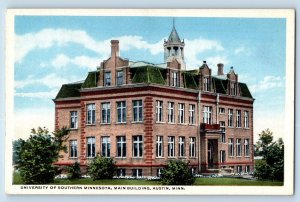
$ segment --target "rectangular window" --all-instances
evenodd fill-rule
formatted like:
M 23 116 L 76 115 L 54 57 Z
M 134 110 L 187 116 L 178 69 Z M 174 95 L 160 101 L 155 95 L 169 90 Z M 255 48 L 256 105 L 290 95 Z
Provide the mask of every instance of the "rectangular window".
M 126 102 L 124 101 L 119 101 L 121 102 L 117 102 L 117 122 L 120 123 L 126 123 Z
M 108 102 L 104 103 L 101 104 L 102 108 L 102 114 L 101 123 L 110 123 L 111 119 L 111 115 L 109 114 L 111 114 L 111 110 L 110 103 Z
M 134 100 L 133 103 L 133 121 L 136 122 L 142 122 L 143 120 L 143 107 L 142 100 Z
M 210 91 L 210 78 L 209 77 L 205 77 L 204 79 L 204 83 L 203 90 L 206 91 Z
M 90 125 L 95 124 L 95 104 L 93 103 L 91 104 L 87 104 L 87 124 Z
M 246 111 L 244 113 L 244 126 L 245 128 L 249 128 L 249 113 L 250 112 Z
M 244 142 L 244 155 L 247 157 L 251 156 L 250 155 L 250 150 L 249 139 L 245 139 Z
M 242 173 L 242 167 L 243 166 L 239 165 L 237 167 L 237 173 Z
M 233 157 L 234 155 L 234 151 L 233 138 L 229 138 L 228 141 L 228 153 L 230 157 Z
M 237 154 L 236 155 L 240 157 L 241 156 L 242 156 L 241 140 L 242 139 L 236 139 L 236 148 L 237 152 L 236 150 Z
M 210 124 L 212 124 L 212 107 L 210 106 L 204 106 L 203 109 L 203 123 Z
M 101 138 L 102 146 L 102 156 L 105 157 L 110 157 L 110 146 L 111 142 L 110 141 L 110 137 L 103 137 Z
M 222 143 L 226 143 L 226 135 L 225 130 L 226 132 L 225 125 L 225 121 L 220 121 L 219 124 L 220 124 L 220 128 L 222 132 L 221 135 L 221 141 Z
M 219 110 L 219 114 L 225 114 L 225 108 L 220 107 Z
M 235 82 L 231 82 L 230 87 L 230 95 L 235 95 L 233 96 L 237 95 L 237 86 Z
M 117 136 L 117 157 L 122 157 L 122 158 L 126 157 L 126 137 L 124 136 Z
M 189 150 L 190 157 L 196 157 L 196 138 L 194 137 L 190 137 L 190 141 Z
M 70 128 L 73 129 L 77 129 L 78 127 L 78 116 L 77 111 L 71 111 L 70 114 Z
M 168 157 L 175 157 L 175 137 L 173 136 L 169 136 L 168 139 Z
M 111 86 L 111 72 L 105 72 L 104 81 L 104 86 Z
M 132 177 L 134 177 L 138 178 L 143 176 L 142 171 L 142 169 L 132 169 Z
M 121 71 L 117 71 L 117 85 L 120 86 L 118 85 L 123 85 L 123 70 L 119 70 Z
M 226 154 L 225 150 L 220 150 L 220 163 L 224 163 L 226 160 Z
M 179 143 L 178 141 L 179 149 L 179 157 L 184 157 L 185 155 L 185 137 L 179 137 Z
M 95 137 L 88 137 L 87 140 L 87 156 L 88 158 L 92 158 L 95 157 Z
M 172 72 L 172 86 L 174 87 L 178 87 L 178 73 L 176 72 Z
M 178 119 L 179 123 L 184 123 L 185 121 L 185 115 L 184 117 L 185 113 L 185 105 L 181 103 L 178 104 L 179 108 L 178 107 L 179 115 L 178 113 L 179 118 Z
M 156 122 L 162 122 L 163 120 L 163 101 L 156 101 Z
M 189 106 L 189 124 L 195 124 L 196 123 L 195 114 L 195 105 L 191 104 Z
M 133 136 L 133 157 L 142 157 L 143 155 L 143 138 L 140 134 L 139 136 Z
M 124 177 L 126 174 L 126 169 L 120 168 L 122 169 L 117 169 L 117 176 L 120 177 Z
M 70 158 L 77 158 L 77 140 L 70 140 L 69 145 L 69 154 Z
M 157 177 L 161 177 L 163 170 L 162 168 L 158 168 L 157 171 Z
M 239 127 L 237 128 L 241 127 L 241 110 L 236 110 L 236 127 Z
M 233 109 L 228 109 L 228 127 L 233 127 Z
M 250 166 L 248 165 L 246 166 L 245 167 L 245 172 L 248 173 L 250 172 Z
M 175 115 L 174 102 L 168 102 L 168 123 L 175 123 Z
M 163 157 L 163 136 L 157 136 L 156 139 L 156 157 Z

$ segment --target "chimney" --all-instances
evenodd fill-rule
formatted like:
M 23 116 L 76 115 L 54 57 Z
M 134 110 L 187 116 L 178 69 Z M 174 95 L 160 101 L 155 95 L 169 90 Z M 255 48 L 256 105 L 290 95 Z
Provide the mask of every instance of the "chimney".
M 114 57 L 119 56 L 119 41 L 117 40 L 111 40 L 111 57 Z
M 223 70 L 224 65 L 222 63 L 218 63 L 220 64 L 217 64 L 218 68 L 218 72 L 217 75 L 224 75 Z

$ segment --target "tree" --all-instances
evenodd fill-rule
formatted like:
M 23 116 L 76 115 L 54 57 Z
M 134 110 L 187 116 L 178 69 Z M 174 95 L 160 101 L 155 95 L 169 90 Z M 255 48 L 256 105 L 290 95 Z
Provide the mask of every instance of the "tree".
M 263 131 L 259 135 L 259 140 L 256 145 L 256 149 L 258 154 L 264 158 L 260 161 L 257 161 L 255 166 L 255 170 L 254 174 L 257 178 L 262 179 L 278 180 L 282 181 L 284 177 L 284 143 L 282 139 L 280 137 L 277 141 L 273 141 L 273 136 L 272 132 L 268 129 Z
M 14 165 L 18 165 L 20 160 L 19 155 L 20 157 L 20 152 L 21 148 L 25 141 L 24 140 L 20 138 L 21 139 L 15 140 L 13 142 L 13 163 Z
M 175 161 L 170 161 L 166 167 L 163 171 L 161 177 L 162 184 L 167 185 L 190 185 L 194 183 L 195 179 L 191 171 L 188 166 L 188 164 L 183 161 L 179 160 L 173 160 Z
M 38 130 L 32 129 L 30 137 L 23 143 L 20 149 L 19 156 L 19 163 L 17 167 L 23 180 L 25 184 L 45 184 L 53 182 L 54 178 L 57 173 L 57 167 L 52 164 L 58 160 L 60 150 L 66 150 L 62 143 L 67 137 L 69 130 L 65 128 L 53 132 L 53 136 L 50 135 L 48 130 L 45 128 L 38 127 Z
M 114 175 L 115 171 L 115 167 L 113 159 L 109 158 L 105 158 L 98 155 L 92 160 L 93 161 L 89 164 L 88 173 L 91 177 L 93 180 L 106 179 L 111 179 Z

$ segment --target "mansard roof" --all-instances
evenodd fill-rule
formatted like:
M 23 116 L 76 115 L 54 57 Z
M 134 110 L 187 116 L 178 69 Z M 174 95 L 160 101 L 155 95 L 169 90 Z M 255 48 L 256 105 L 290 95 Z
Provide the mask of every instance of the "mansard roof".
M 131 76 L 133 84 L 144 83 L 163 85 L 166 85 L 167 73 L 167 69 L 160 67 L 164 65 L 155 65 L 150 63 L 144 62 L 138 62 L 138 64 L 136 63 L 130 67 Z M 63 98 L 76 97 L 80 97 L 80 89 L 85 88 L 93 88 L 97 87 L 99 76 L 99 71 L 93 71 L 89 72 L 85 80 L 79 82 L 66 84 L 62 85 L 60 90 L 55 99 Z M 183 80 L 184 84 L 184 88 L 193 89 L 199 89 L 199 79 L 200 75 L 198 70 L 189 70 L 185 71 L 182 71 Z M 227 94 L 227 89 L 229 80 L 227 78 L 218 76 L 212 76 L 212 84 L 214 91 L 214 93 Z M 247 85 L 244 83 L 238 82 L 238 86 L 240 90 L 240 97 L 253 98 L 249 90 Z

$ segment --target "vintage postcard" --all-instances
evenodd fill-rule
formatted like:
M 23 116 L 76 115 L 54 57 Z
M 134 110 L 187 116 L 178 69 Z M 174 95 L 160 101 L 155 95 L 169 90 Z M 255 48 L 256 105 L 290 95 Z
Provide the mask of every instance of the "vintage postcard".
M 234 9 L 188 9 L 89 9 L 8 9 L 6 17 L 7 26 L 6 47 L 6 192 L 10 194 L 106 194 L 225 195 L 292 195 L 294 188 L 294 83 L 295 11 L 290 9 Z

